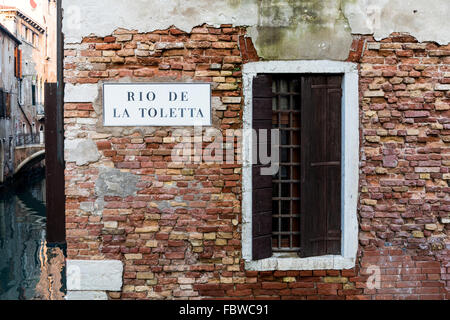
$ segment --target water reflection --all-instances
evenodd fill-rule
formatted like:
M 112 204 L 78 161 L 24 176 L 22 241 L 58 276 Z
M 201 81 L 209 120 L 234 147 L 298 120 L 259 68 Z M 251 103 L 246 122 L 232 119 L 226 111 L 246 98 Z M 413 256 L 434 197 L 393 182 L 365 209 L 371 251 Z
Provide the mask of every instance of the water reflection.
M 46 243 L 45 179 L 41 173 L 37 177 L 31 178 L 15 186 L 0 190 L 0 300 L 59 299 L 63 299 L 61 274 L 64 266 L 64 254 L 60 248 L 49 248 Z

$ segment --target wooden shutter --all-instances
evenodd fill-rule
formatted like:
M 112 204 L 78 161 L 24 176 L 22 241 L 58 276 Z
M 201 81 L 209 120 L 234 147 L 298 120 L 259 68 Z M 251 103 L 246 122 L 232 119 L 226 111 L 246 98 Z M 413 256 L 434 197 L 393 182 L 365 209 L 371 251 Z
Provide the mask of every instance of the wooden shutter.
M 11 117 L 11 95 L 10 93 L 6 93 L 6 100 L 5 104 L 6 112 L 6 117 Z
M 14 61 L 15 65 L 14 66 L 15 77 L 18 78 L 19 69 L 18 66 L 18 47 L 15 47 L 14 52 Z
M 252 243 L 253 260 L 257 260 L 267 258 L 272 256 L 272 175 L 261 175 L 261 168 L 265 167 L 260 163 L 259 156 L 257 162 L 253 164 L 252 185 L 253 189 L 252 198 L 252 232 L 253 236 Z M 259 129 L 266 129 L 268 140 L 267 142 L 268 146 L 259 144 L 259 140 L 253 142 L 253 150 L 259 154 L 260 147 L 267 148 L 270 152 L 271 138 L 270 130 L 272 129 L 272 77 L 269 75 L 257 75 L 253 81 L 253 129 L 256 130 L 259 139 Z
M 18 79 L 22 78 L 22 50 L 20 50 L 17 46 L 14 51 L 15 65 L 15 77 L 20 78 Z
M 22 72 L 23 74 L 22 67 L 22 50 L 18 49 L 18 78 L 21 79 L 22 77 Z
M 341 86 L 342 76 L 322 76 L 318 75 L 302 77 L 301 141 L 302 139 L 301 159 L 301 256 L 306 257 L 330 254 L 340 254 L 341 250 L 341 103 L 342 91 Z
M 3 89 L 0 89 L 0 117 L 2 117 L 2 118 L 6 116 L 6 107 L 5 102 Z

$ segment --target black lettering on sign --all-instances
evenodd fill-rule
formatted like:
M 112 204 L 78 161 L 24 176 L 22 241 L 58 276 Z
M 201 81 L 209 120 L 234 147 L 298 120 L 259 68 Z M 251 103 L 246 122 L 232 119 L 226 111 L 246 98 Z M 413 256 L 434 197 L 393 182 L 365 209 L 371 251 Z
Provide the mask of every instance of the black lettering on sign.
M 153 118 L 157 117 L 164 118 L 183 118 L 187 117 L 194 118 L 204 118 L 203 111 L 199 108 L 167 108 L 169 109 L 162 108 L 156 109 L 158 108 L 144 108 L 140 107 L 142 108 L 138 108 L 138 113 L 141 118 L 145 118 L 148 117 Z M 115 108 L 113 110 L 113 118 L 129 118 L 130 116 L 128 110 L 124 109 L 121 113 Z
M 128 101 L 135 101 L 134 98 L 134 93 L 132 92 L 128 92 Z
M 125 110 L 121 113 L 118 113 L 117 109 L 115 107 L 113 110 L 113 117 L 116 118 L 130 118 L 130 116 L 127 109 L 123 109 Z
M 147 93 L 147 100 L 150 101 L 154 101 L 156 97 L 155 93 L 150 91 L 150 92 Z
M 137 92 L 138 97 L 138 101 L 143 101 L 145 96 L 145 99 L 148 101 L 154 101 L 156 98 L 156 94 L 152 91 L 150 91 L 144 94 L 144 92 Z M 127 99 L 129 102 L 134 101 L 132 102 L 136 101 L 135 98 L 135 92 L 130 91 L 128 92 L 127 93 L 128 99 Z
M 169 92 L 169 101 L 176 101 L 177 99 L 177 94 L 174 92 Z

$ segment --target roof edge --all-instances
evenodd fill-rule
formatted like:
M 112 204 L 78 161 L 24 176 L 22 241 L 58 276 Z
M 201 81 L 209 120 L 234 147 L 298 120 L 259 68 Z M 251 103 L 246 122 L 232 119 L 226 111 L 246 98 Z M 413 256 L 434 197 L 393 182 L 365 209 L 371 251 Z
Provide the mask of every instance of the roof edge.
M 7 29 L 4 25 L 0 23 L 0 31 L 1 31 L 11 38 L 13 40 L 19 45 L 23 44 L 22 43 L 18 38 Z
M 19 8 L 13 7 L 7 7 L 9 8 L 3 7 L 3 9 L 0 5 L 0 12 L 16 12 L 18 16 L 24 19 L 24 20 L 32 25 L 42 33 L 45 33 L 45 30 L 43 26 L 42 26 L 36 21 L 29 16 L 22 12 Z

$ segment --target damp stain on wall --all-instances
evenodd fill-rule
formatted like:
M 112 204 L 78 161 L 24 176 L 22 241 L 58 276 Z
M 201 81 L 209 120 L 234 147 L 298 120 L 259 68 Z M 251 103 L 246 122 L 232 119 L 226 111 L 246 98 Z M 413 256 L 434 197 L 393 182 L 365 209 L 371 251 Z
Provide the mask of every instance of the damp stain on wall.
M 256 26 L 249 28 L 249 33 L 255 39 L 255 45 L 259 55 L 264 59 L 320 59 L 345 60 L 348 55 L 352 40 L 349 25 L 342 11 L 342 5 L 341 1 L 330 0 L 320 1 L 313 0 L 307 1 L 283 0 L 258 0 L 258 22 Z

